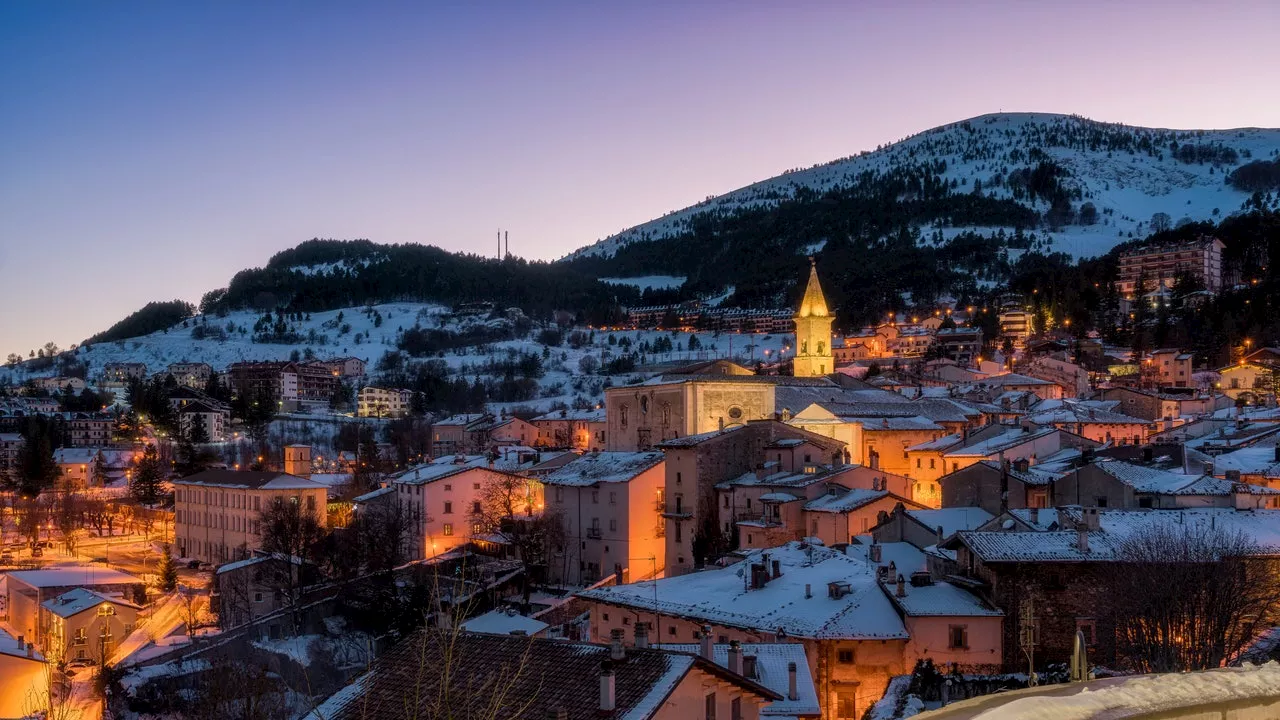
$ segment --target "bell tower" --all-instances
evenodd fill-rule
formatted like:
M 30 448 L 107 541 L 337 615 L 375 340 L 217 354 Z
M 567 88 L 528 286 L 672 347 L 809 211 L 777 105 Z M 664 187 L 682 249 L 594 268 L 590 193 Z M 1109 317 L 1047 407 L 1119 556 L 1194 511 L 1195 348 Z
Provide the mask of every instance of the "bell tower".
M 814 259 L 809 257 L 811 266 L 807 286 L 795 319 L 796 344 L 793 365 L 793 375 L 797 377 L 819 377 L 834 372 L 834 360 L 830 345 L 833 320 L 831 316 L 819 282 Z

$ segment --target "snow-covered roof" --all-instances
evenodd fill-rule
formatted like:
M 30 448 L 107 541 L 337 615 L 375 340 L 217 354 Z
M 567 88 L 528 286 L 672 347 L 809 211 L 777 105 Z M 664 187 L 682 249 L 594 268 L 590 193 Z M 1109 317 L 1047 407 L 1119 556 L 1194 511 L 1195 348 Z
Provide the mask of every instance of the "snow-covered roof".
M 345 484 L 351 481 L 354 476 L 350 473 L 312 473 L 309 478 L 313 481 L 328 487 L 332 487 Z
M 926 554 L 919 548 L 907 542 L 892 542 L 880 543 L 871 542 L 867 544 L 853 543 L 846 546 L 845 551 L 847 555 L 881 567 L 892 567 L 894 571 L 908 576 L 914 572 L 927 570 Z M 876 563 L 871 562 L 872 547 L 879 547 L 880 561 Z
M 391 482 L 410 485 L 424 485 L 473 470 L 482 469 L 504 472 L 496 468 L 490 468 L 488 457 L 482 456 L 447 456 L 428 463 L 413 466 L 392 477 Z
M 817 692 L 809 668 L 803 643 L 778 643 L 742 643 L 741 648 L 743 656 L 754 656 L 756 672 L 752 679 L 783 697 L 760 709 L 760 718 L 793 718 L 799 716 L 817 716 L 821 711 Z M 713 644 L 713 662 L 728 669 L 728 658 L 729 644 Z M 663 644 L 656 646 L 662 649 L 693 654 L 700 654 L 700 646 L 696 644 Z M 789 700 L 789 663 L 795 663 L 797 671 L 797 700 Z
M 1276 458 L 1276 444 L 1258 444 L 1218 455 L 1213 460 L 1215 473 L 1224 473 L 1229 470 L 1236 470 L 1248 475 L 1261 475 L 1267 477 L 1280 477 L 1280 459 Z
M 784 631 L 789 637 L 861 639 L 904 639 L 908 636 L 896 611 L 877 586 L 874 566 L 829 548 L 792 542 L 778 547 L 745 553 L 746 559 L 727 567 L 644 582 L 598 588 L 577 593 L 586 599 L 727 626 L 771 632 Z M 769 561 L 779 560 L 782 575 L 769 581 L 761 588 L 752 589 L 748 580 L 752 563 Z M 847 583 L 848 593 L 834 599 L 827 591 L 828 583 Z M 813 597 L 805 598 L 805 585 L 811 588 Z
M 793 494 L 782 492 L 770 492 L 760 496 L 759 500 L 763 502 L 784 503 L 793 502 L 801 499 Z
M 543 414 L 533 418 L 531 422 L 550 421 L 606 422 L 607 417 L 606 408 L 593 409 L 584 410 L 576 409 L 559 410 Z
M 1014 478 L 1027 485 L 1047 485 L 1059 477 L 1060 473 L 1043 467 L 1039 464 L 1028 467 L 1026 471 L 1020 470 L 1013 464 L 1009 463 L 1006 469 L 1010 477 Z M 984 460 L 977 463 L 997 471 L 1001 471 L 1001 463 L 997 460 Z
M 762 470 L 766 473 L 762 476 L 755 471 L 750 471 L 739 476 L 717 484 L 716 488 L 727 489 L 737 486 L 763 486 L 796 488 L 808 486 L 821 481 L 834 480 L 839 474 L 858 466 L 843 466 L 835 468 L 824 466 L 814 466 L 811 472 L 786 470 L 773 472 L 767 472 L 777 467 L 776 462 L 767 462 Z
M 975 529 L 991 519 L 992 515 L 980 507 L 953 507 L 940 509 L 905 509 L 906 515 L 928 528 L 934 530 L 941 526 L 943 538 L 948 537 L 959 531 Z
M 53 457 L 56 464 L 81 464 L 85 465 L 92 464 L 98 451 L 96 448 L 78 447 L 65 447 L 54 450 Z
M 365 503 L 373 500 L 377 498 L 394 492 L 394 487 L 388 485 L 388 486 L 380 488 L 353 498 L 352 503 Z
M 494 634 L 517 634 L 534 635 L 548 628 L 548 624 L 539 620 L 518 614 L 509 613 L 501 609 L 497 609 L 467 620 L 461 624 L 462 629 L 467 631 Z
M 886 497 L 890 497 L 891 493 L 885 490 L 873 490 L 862 488 L 855 488 L 842 493 L 826 493 L 806 503 L 803 510 L 815 512 L 842 513 L 849 512 Z
M 590 486 L 599 483 L 616 483 L 627 482 L 663 461 L 664 455 L 660 452 L 593 452 L 582 456 L 546 476 L 543 481 L 547 485 Z
M 666 448 L 672 448 L 693 447 L 705 442 L 746 428 L 748 426 L 741 424 L 727 426 L 722 429 L 667 440 L 657 443 L 657 447 Z
M 881 584 L 882 589 L 893 603 L 907 616 L 982 617 L 1000 617 L 1005 613 L 992 607 L 973 594 L 948 582 L 940 582 L 923 585 L 915 585 L 910 582 L 904 582 L 902 597 L 897 596 L 897 581 L 886 578 Z
M 64 618 L 70 617 L 84 611 L 98 606 L 104 603 L 109 603 L 135 609 L 141 609 L 138 605 L 120 598 L 111 597 L 85 588 L 76 588 L 46 601 L 41 606 L 54 614 Z
M 20 570 L 7 573 L 9 579 L 19 581 L 36 588 L 77 587 L 93 587 L 107 585 L 130 584 L 142 584 L 143 580 L 120 571 L 104 567 L 96 566 L 79 565 L 75 566 L 51 567 L 38 570 Z
M 1015 373 L 1005 373 L 1007 374 L 995 375 L 974 382 L 979 385 L 984 385 L 990 387 L 1019 386 L 1025 385 L 1034 386 L 1052 385 L 1052 382 L 1029 376 Z
M 27 650 L 25 646 L 26 639 L 24 637 L 24 644 L 20 646 L 16 638 L 8 633 L 3 627 L 0 627 L 0 654 L 27 659 L 28 657 Z M 30 659 L 36 662 L 44 662 L 44 657 L 37 651 L 33 649 Z
M 322 484 L 302 477 L 274 471 L 241 471 L 216 469 L 208 470 L 186 477 L 174 480 L 174 484 L 189 485 L 197 485 L 206 487 L 265 489 L 317 489 L 327 487 Z
M 1054 428 L 1035 428 L 1011 427 L 1010 429 L 990 437 L 982 438 L 972 442 L 966 442 L 946 452 L 946 457 L 987 457 L 1060 431 Z
M 227 572 L 262 563 L 273 559 L 283 562 L 286 557 L 283 553 L 260 554 L 249 558 L 224 564 L 220 566 L 216 569 L 215 574 L 220 574 Z M 301 566 L 305 560 L 296 556 L 288 556 L 292 564 Z
M 962 433 L 954 433 L 952 434 L 944 435 L 938 438 L 911 446 L 906 449 L 909 451 L 933 451 L 944 450 L 962 441 L 963 437 Z

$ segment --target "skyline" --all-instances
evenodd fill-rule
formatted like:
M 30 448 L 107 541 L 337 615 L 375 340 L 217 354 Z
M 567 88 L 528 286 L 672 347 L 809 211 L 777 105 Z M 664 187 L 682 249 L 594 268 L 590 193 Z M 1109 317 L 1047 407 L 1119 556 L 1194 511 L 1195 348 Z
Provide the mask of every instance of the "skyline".
M 197 300 L 239 271 L 312 237 L 420 243 L 490 255 L 496 228 L 510 230 L 514 255 L 551 260 L 623 229 L 778 173 L 873 149 L 939 125 L 997 111 L 1064 112 L 1125 124 L 1179 128 L 1280 127 L 1280 101 L 1266 94 L 1268 70 L 1280 65 L 1280 51 L 1267 35 L 1280 23 L 1280 7 L 1262 2 L 1211 6 L 1182 3 L 1113 7 L 1099 2 L 1049 8 L 1007 2 L 935 7 L 926 3 L 831 5 L 813 3 L 783 11 L 756 4 L 667 5 L 659 9 L 498 3 L 445 9 L 393 4 L 370 10 L 325 3 L 102 7 L 86 3 L 0 5 L 0 76 L 9 92 L 0 132 L 0 353 L 77 343 L 153 300 Z

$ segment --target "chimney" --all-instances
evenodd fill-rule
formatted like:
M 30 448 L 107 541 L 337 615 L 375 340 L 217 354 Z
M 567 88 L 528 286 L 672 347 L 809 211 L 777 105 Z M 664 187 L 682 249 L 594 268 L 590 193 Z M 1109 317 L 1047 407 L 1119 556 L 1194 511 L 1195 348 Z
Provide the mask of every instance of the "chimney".
M 1204 474 L 1206 475 L 1213 476 L 1215 470 L 1213 461 L 1209 460 L 1204 462 Z M 1280 450 L 1280 446 L 1277 446 L 1279 451 Z
M 712 630 L 710 625 L 703 625 L 700 638 L 700 655 L 705 659 L 714 662 L 714 656 Z
M 788 688 L 787 699 L 793 701 L 798 700 L 797 679 L 797 664 L 793 661 L 788 663 Z
M 635 626 L 635 637 L 634 646 L 638 649 L 646 649 L 649 645 L 647 623 L 641 622 L 637 622 Z
M 1030 520 L 1032 524 L 1038 523 L 1038 519 L 1039 509 L 1035 507 L 1031 507 L 1033 508 L 1029 508 L 1029 512 Z
M 1082 526 L 1077 529 L 1077 548 L 1080 553 L 1090 553 L 1088 535 L 1088 530 Z
M 873 563 L 879 564 L 882 560 L 882 546 L 878 543 L 873 542 L 873 544 L 869 546 L 869 560 Z
M 812 596 L 811 589 L 811 584 L 807 583 L 805 585 L 805 598 L 809 600 Z
M 616 704 L 616 693 L 615 674 L 610 660 L 606 659 L 601 661 L 599 711 L 601 715 L 609 715 L 614 712 Z
M 25 636 L 20 634 L 16 637 L 19 648 L 25 647 Z
M 625 659 L 624 638 L 624 630 L 619 628 L 611 629 L 610 654 L 610 660 L 616 662 L 620 662 Z
M 1225 471 L 1225 480 L 1236 483 L 1241 483 L 1241 472 L 1237 469 L 1233 469 Z
M 34 643 L 27 643 L 25 647 L 27 658 L 34 658 Z
M 740 641 L 732 640 L 729 645 L 728 654 L 728 669 L 732 672 L 741 675 L 743 671 L 743 659 Z
M 1144 463 L 1151 463 L 1153 460 L 1153 448 L 1149 446 L 1143 448 L 1142 455 Z
M 743 657 L 742 675 L 745 677 L 752 678 L 756 678 L 757 659 L 757 655 L 748 655 L 744 654 Z
M 772 578 L 775 579 L 781 576 L 780 561 L 775 558 L 772 562 Z M 1239 474 L 1237 470 L 1237 479 Z
M 905 583 L 905 579 L 902 574 L 898 574 L 896 581 L 896 597 L 901 598 L 906 597 Z

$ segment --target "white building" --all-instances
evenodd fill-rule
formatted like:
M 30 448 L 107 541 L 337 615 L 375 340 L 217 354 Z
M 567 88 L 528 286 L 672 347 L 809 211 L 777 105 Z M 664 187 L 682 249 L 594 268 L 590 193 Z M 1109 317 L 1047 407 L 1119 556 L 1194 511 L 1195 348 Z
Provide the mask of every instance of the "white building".
M 410 413 L 412 400 L 412 391 L 403 389 L 386 388 L 367 386 L 361 389 L 358 395 L 357 412 L 358 417 L 404 417 Z

